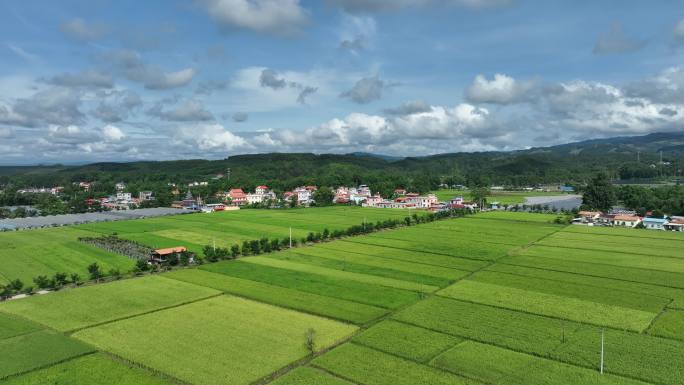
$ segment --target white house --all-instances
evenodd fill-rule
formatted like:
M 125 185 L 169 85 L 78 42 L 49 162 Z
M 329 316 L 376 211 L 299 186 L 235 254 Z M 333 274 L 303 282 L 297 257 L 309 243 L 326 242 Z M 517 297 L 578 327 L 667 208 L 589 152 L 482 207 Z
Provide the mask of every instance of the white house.
M 661 230 L 665 230 L 665 226 L 669 223 L 666 219 L 660 218 L 653 218 L 647 217 L 649 218 L 644 218 L 642 221 L 643 225 L 648 229 Z
M 433 194 L 429 194 L 425 196 L 419 196 L 416 194 L 406 194 L 406 202 L 414 205 L 419 208 L 425 208 L 425 209 L 429 208 L 434 204 L 438 203 L 438 198 Z
M 132 194 L 130 193 L 118 192 L 116 195 L 116 201 L 121 202 L 123 203 L 132 201 Z

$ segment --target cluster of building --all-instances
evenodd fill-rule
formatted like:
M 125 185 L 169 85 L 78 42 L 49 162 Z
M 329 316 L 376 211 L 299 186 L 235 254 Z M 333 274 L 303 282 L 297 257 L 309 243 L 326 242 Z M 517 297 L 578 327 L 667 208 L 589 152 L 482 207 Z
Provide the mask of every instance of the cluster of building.
M 432 194 L 422 195 L 415 193 L 411 193 L 402 188 L 395 189 L 391 199 L 385 198 L 378 194 L 372 194 L 367 185 L 362 185 L 357 188 L 351 188 L 343 186 L 336 189 L 334 203 L 350 203 L 359 204 L 365 207 L 384 208 L 407 209 L 420 209 L 434 212 L 443 211 L 451 209 L 459 209 L 468 208 L 473 209 L 477 208 L 477 204 L 470 202 L 465 202 L 462 196 L 455 197 L 447 202 L 440 202 L 436 195 Z
M 92 199 L 87 199 L 85 203 L 89 206 L 92 206 L 97 203 L 103 208 L 113 210 L 121 210 L 134 209 L 140 206 L 141 202 L 156 200 L 153 191 L 140 191 L 135 198 L 131 192 L 125 192 L 126 185 L 122 182 L 116 184 L 117 192 L 114 194 L 107 197 Z
M 63 192 L 64 188 L 64 187 L 60 186 L 57 186 L 53 187 L 30 188 L 26 188 L 17 190 L 17 193 L 22 194 L 47 194 L 58 195 Z
M 238 206 L 258 204 L 273 202 L 277 200 L 276 194 L 267 187 L 269 186 L 261 185 L 256 187 L 254 193 L 245 193 L 241 188 L 231 189 L 226 192 L 221 192 L 216 194 L 217 197 L 234 206 Z
M 679 231 L 684 231 L 684 217 L 676 217 L 678 216 L 659 218 L 655 217 L 651 217 L 651 212 L 642 217 L 637 215 L 635 211 L 625 210 L 615 210 L 608 213 L 596 211 L 580 211 L 577 217 L 573 220 L 573 224 L 592 226 L 608 226 L 634 228 L 639 227 L 654 230 Z

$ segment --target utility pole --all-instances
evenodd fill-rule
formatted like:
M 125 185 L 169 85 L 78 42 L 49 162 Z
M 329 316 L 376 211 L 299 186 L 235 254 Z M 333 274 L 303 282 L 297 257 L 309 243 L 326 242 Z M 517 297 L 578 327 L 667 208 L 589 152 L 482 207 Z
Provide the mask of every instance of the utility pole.
M 603 374 L 604 368 L 604 335 L 605 329 L 602 329 L 601 334 L 601 350 L 600 369 L 600 373 Z
M 215 238 L 213 238 L 213 250 L 215 254 L 216 251 L 216 247 Z
M 637 154 L 637 163 L 640 163 L 640 151 L 638 151 Z
M 292 248 L 292 227 L 290 227 L 289 230 L 289 248 Z

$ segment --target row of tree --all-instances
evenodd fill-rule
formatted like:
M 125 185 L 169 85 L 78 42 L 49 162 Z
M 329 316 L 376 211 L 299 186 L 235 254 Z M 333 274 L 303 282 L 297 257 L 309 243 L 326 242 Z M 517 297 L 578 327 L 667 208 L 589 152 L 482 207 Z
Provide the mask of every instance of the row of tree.
M 445 218 L 462 217 L 472 212 L 466 209 L 457 209 L 433 213 L 428 213 L 423 215 L 415 214 L 400 219 L 390 219 L 373 223 L 363 223 L 343 229 L 330 230 L 326 228 L 320 232 L 309 232 L 306 237 L 298 238 L 271 238 L 263 237 L 259 239 L 242 241 L 242 244 L 235 244 L 228 248 L 216 247 L 212 245 L 204 246 L 203 251 L 204 257 L 196 256 L 189 252 L 185 252 L 170 256 L 162 265 L 150 264 L 143 258 L 137 259 L 134 268 L 127 273 L 134 275 L 138 275 L 166 270 L 179 266 L 189 266 L 193 260 L 196 264 L 208 263 L 239 258 L 241 256 L 248 256 L 274 252 L 282 250 L 346 237 L 366 234 L 382 230 L 431 222 Z M 39 290 L 58 290 L 67 285 L 79 285 L 83 283 L 79 274 L 56 273 L 51 277 L 41 275 L 34 278 L 33 282 Z M 93 263 L 87 267 L 88 277 L 90 281 L 98 282 L 105 278 L 116 279 L 121 279 L 125 275 L 118 269 L 110 269 L 106 274 L 97 263 Z M 21 280 L 17 279 L 6 285 L 0 287 L 0 299 L 5 299 L 20 293 L 34 294 L 34 286 L 25 286 Z M 108 236 L 105 240 L 114 241 L 115 245 L 120 245 L 119 238 Z M 120 248 L 113 248 L 113 252 L 121 253 Z
M 653 212 L 653 216 L 674 215 L 684 215 L 684 185 L 669 185 L 652 187 L 646 186 L 630 185 L 620 186 L 613 185 L 606 174 L 600 173 L 593 177 L 583 190 L 583 209 L 608 211 L 614 206 L 618 204 L 634 211 L 643 216 L 648 212 Z

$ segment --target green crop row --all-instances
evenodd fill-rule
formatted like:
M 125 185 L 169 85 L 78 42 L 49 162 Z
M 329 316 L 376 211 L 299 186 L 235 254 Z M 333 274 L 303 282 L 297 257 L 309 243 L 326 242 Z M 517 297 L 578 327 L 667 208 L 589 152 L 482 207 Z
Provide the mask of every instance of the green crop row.
M 52 366 L 6 380 L 5 385 L 59 385 L 76 384 L 99 385 L 164 385 L 170 383 L 141 369 L 127 366 L 115 361 L 100 353 L 80 357 Z
M 10 338 L 0 340 L 0 380 L 8 376 L 19 374 L 48 365 L 63 361 L 70 358 L 86 354 L 93 351 L 91 347 L 78 341 L 52 331 L 41 330 L 32 333 L 20 335 Z
M 107 324 L 77 332 L 74 337 L 130 360 L 196 385 L 233 385 L 250 384 L 298 359 L 302 358 L 310 353 L 307 347 L 307 330 L 313 330 L 313 349 L 320 350 L 340 341 L 355 331 L 356 327 L 334 321 L 236 297 L 222 296 Z
M 69 289 L 41 296 L 35 296 L 22 300 L 0 303 L 0 311 L 18 315 L 49 326 L 60 331 L 68 331 L 127 317 L 220 294 L 217 290 L 156 276 L 148 276 L 141 278 L 124 280 L 74 289 Z
M 340 278 L 254 264 L 238 260 L 205 265 L 199 268 L 208 271 L 223 274 L 235 277 L 320 295 L 391 309 L 419 300 L 419 294 L 415 292 L 360 282 L 351 281 Z
M 443 333 L 555 360 L 587 368 L 598 368 L 600 363 L 601 328 L 564 320 L 560 320 L 516 311 L 438 297 L 432 297 L 396 314 L 393 318 L 397 320 Z M 605 369 L 607 373 L 663 384 L 680 384 L 684 374 L 684 342 L 654 337 L 642 334 L 605 329 Z
M 388 311 L 382 308 L 320 295 L 238 278 L 230 276 L 197 269 L 183 269 L 164 274 L 166 277 L 204 286 L 271 304 L 350 322 L 357 324 L 363 324 L 385 315 Z

